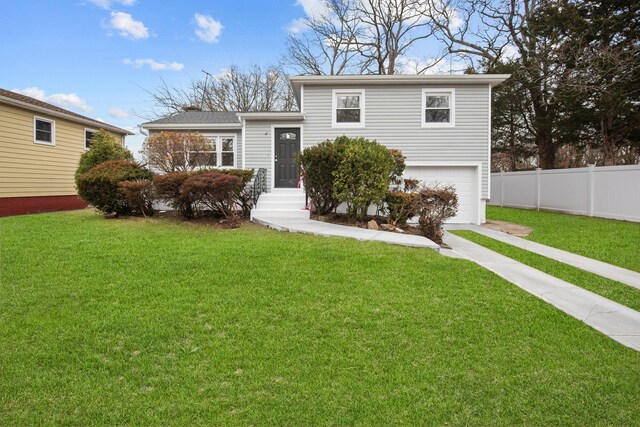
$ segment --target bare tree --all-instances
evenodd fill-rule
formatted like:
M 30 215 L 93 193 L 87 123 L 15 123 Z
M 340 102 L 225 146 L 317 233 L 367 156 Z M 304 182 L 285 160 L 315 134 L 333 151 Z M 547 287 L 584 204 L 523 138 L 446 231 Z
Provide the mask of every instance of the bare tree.
M 290 35 L 287 44 L 287 54 L 283 59 L 283 63 L 297 74 L 316 75 L 336 75 L 363 71 L 361 61 L 354 36 L 356 32 L 356 20 L 349 0 L 326 0 L 324 9 L 315 16 L 302 19 L 300 33 Z
M 284 63 L 296 72 L 304 74 L 341 74 L 352 73 L 397 74 L 401 59 L 407 58 L 412 48 L 418 48 L 421 42 L 433 37 L 434 28 L 427 0 L 324 0 L 324 12 L 305 18 L 302 32 L 290 36 Z M 444 55 L 440 54 L 434 59 L 416 71 L 423 72 L 437 65 Z
M 153 90 L 148 91 L 154 103 L 154 109 L 146 116 L 159 117 L 185 111 L 188 107 L 205 111 L 236 111 L 240 112 L 255 111 L 290 111 L 296 109 L 296 103 L 285 73 L 277 67 L 271 67 L 263 68 L 257 65 L 245 70 L 234 66 L 211 78 L 193 80 L 187 89 L 170 87 L 163 81 L 161 86 Z
M 192 171 L 202 167 L 211 165 L 216 163 L 212 156 L 216 155 L 212 148 L 211 143 L 207 138 L 198 133 L 172 132 L 161 132 L 145 139 L 141 152 L 149 166 L 164 172 Z
M 531 112 L 530 130 L 535 140 L 539 165 L 543 168 L 554 168 L 556 164 L 556 155 L 559 145 L 554 138 L 554 125 L 559 109 L 558 89 L 570 79 L 570 70 L 561 58 L 562 48 L 567 39 L 566 34 L 558 29 L 559 19 L 570 20 L 576 8 L 567 0 L 429 0 L 431 13 L 436 30 L 435 36 L 444 43 L 449 53 L 463 56 L 474 69 L 490 71 L 509 54 L 516 56 L 519 66 L 514 78 L 518 78 L 528 98 Z
M 360 0 L 355 2 L 354 6 L 359 20 L 358 25 L 359 30 L 355 38 L 358 50 L 370 72 L 376 74 L 393 74 L 397 73 L 398 60 L 407 54 L 410 48 L 422 40 L 431 38 L 434 32 L 429 11 L 428 3 L 424 0 Z

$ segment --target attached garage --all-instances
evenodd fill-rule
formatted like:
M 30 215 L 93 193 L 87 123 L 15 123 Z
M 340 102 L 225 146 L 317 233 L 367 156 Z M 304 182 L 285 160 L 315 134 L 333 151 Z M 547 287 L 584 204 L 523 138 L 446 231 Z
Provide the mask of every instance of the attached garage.
M 480 211 L 481 203 L 479 193 L 479 166 L 459 166 L 453 165 L 449 166 L 411 165 L 406 167 L 404 175 L 405 179 L 417 179 L 421 182 L 430 185 L 440 184 L 445 185 L 451 184 L 455 186 L 458 197 L 459 206 L 457 216 L 450 221 L 452 223 L 473 223 L 478 224 L 480 221 Z

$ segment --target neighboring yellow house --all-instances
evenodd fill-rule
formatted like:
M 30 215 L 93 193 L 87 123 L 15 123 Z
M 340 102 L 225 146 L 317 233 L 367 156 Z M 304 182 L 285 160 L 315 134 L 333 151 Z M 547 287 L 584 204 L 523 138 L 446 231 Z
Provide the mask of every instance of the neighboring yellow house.
M 30 97 L 6 90 L 0 88 L 0 216 L 80 208 L 87 205 L 77 197 L 74 176 L 81 154 L 89 148 L 91 138 L 94 132 L 100 129 L 105 129 L 121 140 L 124 146 L 126 135 L 133 135 L 129 131 L 92 119 Z

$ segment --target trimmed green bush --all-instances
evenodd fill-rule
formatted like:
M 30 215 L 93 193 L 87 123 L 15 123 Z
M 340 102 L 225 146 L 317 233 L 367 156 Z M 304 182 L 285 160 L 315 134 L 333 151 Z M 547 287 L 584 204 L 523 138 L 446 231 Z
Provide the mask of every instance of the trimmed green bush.
M 346 203 L 348 216 L 360 220 L 366 216 L 368 207 L 372 204 L 381 205 L 390 185 L 390 180 L 395 164 L 394 157 L 387 148 L 375 141 L 360 137 L 350 138 L 344 136 L 336 139 L 338 165 L 334 173 L 333 195 L 338 201 Z
M 135 161 L 131 152 L 120 144 L 113 135 L 102 129 L 95 132 L 91 141 L 91 145 L 90 149 L 82 154 L 75 174 L 76 186 L 78 186 L 78 179 L 80 176 L 94 167 L 108 160 L 124 160 Z
M 78 177 L 78 193 L 81 198 L 86 201 L 105 214 L 125 215 L 131 213 L 132 209 L 128 204 L 120 188 L 120 183 L 125 181 L 148 180 L 152 179 L 153 174 L 136 163 L 128 160 L 109 160 L 99 164 Z
M 389 224 L 400 226 L 404 226 L 410 218 L 416 216 L 417 212 L 417 193 L 411 193 L 396 191 L 389 191 L 384 198 L 385 205 L 384 210 L 388 217 Z
M 394 163 L 390 178 L 390 183 L 394 185 L 398 185 L 402 184 L 403 180 L 402 176 L 406 167 L 405 161 L 405 157 L 400 150 L 396 149 L 388 149 L 393 158 Z
M 315 146 L 305 148 L 298 156 L 297 161 L 302 171 L 304 188 L 311 201 L 311 206 L 312 212 L 321 215 L 325 215 L 334 211 L 340 202 L 334 196 L 334 173 L 338 165 L 337 151 L 335 142 L 327 140 Z

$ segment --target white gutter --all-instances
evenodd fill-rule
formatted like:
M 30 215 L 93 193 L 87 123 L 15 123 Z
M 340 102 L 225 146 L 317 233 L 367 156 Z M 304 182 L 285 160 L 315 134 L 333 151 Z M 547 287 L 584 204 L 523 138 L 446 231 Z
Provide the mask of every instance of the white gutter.
M 86 119 L 47 108 L 0 95 L 0 102 L 26 109 L 31 111 L 35 111 L 41 113 L 51 116 L 65 119 L 77 123 L 88 125 L 94 127 L 100 127 L 122 135 L 135 135 L 134 133 L 103 122 L 86 118 Z

